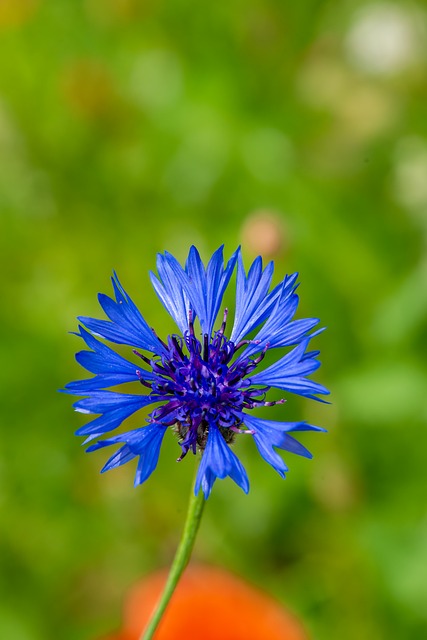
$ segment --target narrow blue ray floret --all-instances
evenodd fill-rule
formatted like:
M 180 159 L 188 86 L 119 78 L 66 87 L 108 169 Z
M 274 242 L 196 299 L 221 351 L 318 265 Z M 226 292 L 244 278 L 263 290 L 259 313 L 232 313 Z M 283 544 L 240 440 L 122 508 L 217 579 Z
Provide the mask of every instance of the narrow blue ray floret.
M 312 455 L 289 432 L 324 430 L 303 422 L 281 422 L 265 420 L 250 413 L 253 409 L 282 403 L 286 400 L 266 401 L 265 396 L 270 387 L 314 399 L 329 393 L 326 388 L 307 377 L 321 365 L 317 359 L 318 351 L 308 351 L 309 342 L 320 330 L 310 333 L 318 323 L 318 318 L 293 320 L 298 304 L 296 274 L 288 276 L 270 291 L 274 263 L 263 269 L 261 257 L 257 257 L 246 274 L 239 249 L 224 266 L 222 246 L 217 250 L 205 268 L 196 249 L 191 247 L 185 268 L 169 253 L 159 254 L 157 262 L 158 277 L 151 272 L 151 281 L 159 298 L 180 329 L 181 334 L 172 334 L 164 341 L 151 329 L 114 274 L 112 280 L 116 300 L 99 293 L 99 302 L 109 320 L 80 317 L 79 335 L 90 349 L 78 352 L 75 359 L 95 377 L 66 384 L 64 392 L 85 397 L 74 404 L 75 410 L 95 417 L 75 433 L 86 437 L 85 443 L 98 439 L 118 428 L 124 420 L 143 407 L 154 405 L 145 426 L 98 441 L 87 448 L 92 451 L 111 445 L 121 445 L 104 466 L 104 472 L 138 457 L 135 485 L 145 481 L 156 467 L 163 438 L 169 426 L 178 434 L 181 449 L 180 460 L 189 452 L 202 454 L 195 485 L 196 494 L 201 488 L 207 498 L 216 479 L 230 476 L 246 493 L 250 488 L 245 470 L 230 446 L 238 434 L 250 434 L 261 456 L 283 477 L 288 469 L 277 450 L 284 450 L 308 457 Z M 236 267 L 236 298 L 234 320 L 230 335 L 226 336 L 228 309 L 223 310 L 218 330 L 214 330 L 224 294 Z M 260 366 L 268 349 L 292 347 L 273 364 L 264 368 Z M 129 360 L 116 353 L 100 339 L 132 347 Z M 107 388 L 134 382 L 137 393 L 121 393 Z M 195 328 L 197 321 L 200 328 L 200 339 Z

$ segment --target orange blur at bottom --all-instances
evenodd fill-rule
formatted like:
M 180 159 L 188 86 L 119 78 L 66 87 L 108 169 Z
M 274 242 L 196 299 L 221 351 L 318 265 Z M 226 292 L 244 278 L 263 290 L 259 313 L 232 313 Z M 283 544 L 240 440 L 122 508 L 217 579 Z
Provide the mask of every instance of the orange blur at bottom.
M 256 640 L 308 640 L 308 637 L 297 619 L 285 610 L 273 599 L 260 590 L 249 585 L 239 578 L 223 570 L 210 567 L 196 566 L 188 569 L 182 578 L 173 596 L 155 635 L 155 640 Z M 130 592 L 125 601 L 123 630 L 102 640 L 139 640 L 142 630 L 147 623 L 159 598 L 168 572 L 162 571 L 151 575 L 136 585 Z

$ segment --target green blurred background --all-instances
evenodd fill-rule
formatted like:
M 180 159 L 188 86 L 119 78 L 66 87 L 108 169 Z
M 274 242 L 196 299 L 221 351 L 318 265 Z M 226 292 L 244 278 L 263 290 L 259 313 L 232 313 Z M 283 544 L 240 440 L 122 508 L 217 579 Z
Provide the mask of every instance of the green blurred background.
M 133 465 L 100 476 L 105 451 L 86 456 L 73 432 L 85 421 L 71 410 L 71 399 L 55 392 L 68 381 L 84 376 L 72 357 L 81 346 L 68 332 L 75 329 L 77 314 L 99 316 L 96 292 L 109 292 L 113 267 L 148 319 L 164 335 L 173 325 L 152 292 L 148 277 L 158 251 L 169 250 L 182 259 L 194 242 L 205 259 L 223 242 L 228 256 L 242 243 L 246 264 L 259 253 L 276 261 L 276 282 L 294 270 L 300 271 L 300 317 L 318 315 L 329 330 L 316 339 L 324 363 L 315 378 L 332 389 L 332 406 L 290 398 L 285 408 L 275 407 L 268 415 L 281 420 L 303 418 L 328 428 L 328 435 L 308 434 L 303 439 L 315 456 L 312 462 L 285 455 L 291 470 L 285 483 L 262 461 L 249 440 L 235 446 L 248 471 L 252 489 L 247 497 L 229 480 L 217 482 L 208 505 L 195 552 L 196 559 L 226 567 L 267 590 L 302 618 L 313 639 L 418 639 L 427 637 L 426 389 L 427 229 L 426 9 L 421 4 L 406 2 L 243 0 L 213 3 L 145 0 L 0 0 L 0 254 L 1 272 L 0 637 L 10 640 L 90 639 L 119 626 L 123 597 L 130 585 L 149 572 L 170 562 L 182 524 L 195 463 L 191 457 L 176 465 L 177 443 L 166 437 L 158 470 L 144 486 L 133 490 Z M 140 414 L 129 426 L 141 425 Z

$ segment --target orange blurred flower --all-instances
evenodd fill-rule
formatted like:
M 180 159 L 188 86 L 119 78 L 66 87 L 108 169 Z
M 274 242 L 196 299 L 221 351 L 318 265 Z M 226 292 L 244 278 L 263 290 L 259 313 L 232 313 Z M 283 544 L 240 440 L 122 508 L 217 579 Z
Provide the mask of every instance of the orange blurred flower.
M 196 566 L 187 570 L 179 583 L 155 635 L 155 640 L 260 640 L 307 640 L 307 636 L 300 623 L 273 599 L 261 591 L 247 584 L 239 578 L 223 570 L 210 567 Z M 117 635 L 106 637 L 102 640 L 138 640 L 153 611 L 165 582 L 167 575 L 167 571 L 160 571 L 143 580 L 131 590 L 125 602 L 123 628 Z
M 283 221 L 284 216 L 274 211 L 266 209 L 262 209 L 253 212 L 245 220 L 241 229 L 241 234 L 242 245 L 255 255 L 261 254 L 262 258 L 269 259 L 276 257 L 285 252 L 288 248 L 289 239 Z

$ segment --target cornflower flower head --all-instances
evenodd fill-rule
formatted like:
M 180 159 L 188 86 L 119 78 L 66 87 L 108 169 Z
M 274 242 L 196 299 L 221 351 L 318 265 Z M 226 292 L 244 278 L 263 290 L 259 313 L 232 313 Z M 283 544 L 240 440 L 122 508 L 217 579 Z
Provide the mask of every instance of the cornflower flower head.
M 99 293 L 99 302 L 109 320 L 78 317 L 80 324 L 78 333 L 89 349 L 76 353 L 76 360 L 95 377 L 66 384 L 64 392 L 85 397 L 73 404 L 77 412 L 99 415 L 76 431 L 77 435 L 86 436 L 85 444 L 116 430 L 123 421 L 141 408 L 157 405 L 150 413 L 145 426 L 100 440 L 88 447 L 88 452 L 112 445 L 121 445 L 101 470 L 106 471 L 139 457 L 134 485 L 144 482 L 156 468 L 163 438 L 169 426 L 177 433 L 181 450 L 178 462 L 189 452 L 202 453 L 195 484 L 195 494 L 201 489 L 207 499 L 216 479 L 230 476 L 246 493 L 250 489 L 246 471 L 230 446 L 238 435 L 246 434 L 252 437 L 261 456 L 283 477 L 288 469 L 276 448 L 308 457 L 312 454 L 289 433 L 304 431 L 324 431 L 319 427 L 302 422 L 283 422 L 268 420 L 252 415 L 252 409 L 282 404 L 285 400 L 269 401 L 265 399 L 268 389 L 273 388 L 315 399 L 329 391 L 307 377 L 321 365 L 317 359 L 318 351 L 307 351 L 310 340 L 322 330 L 309 334 L 320 320 L 314 318 L 293 320 L 298 304 L 296 274 L 288 276 L 270 291 L 274 263 L 263 268 L 261 258 L 257 257 L 246 274 L 239 248 L 224 266 L 222 246 L 215 252 L 205 268 L 196 248 L 192 246 L 184 268 L 170 253 L 159 254 L 157 260 L 158 275 L 150 274 L 154 290 L 180 330 L 180 334 L 171 334 L 164 342 L 149 326 L 115 274 L 111 277 L 116 300 Z M 236 295 L 234 321 L 228 335 L 227 309 L 223 310 L 218 321 L 222 300 L 234 269 L 236 269 Z M 294 347 L 269 366 L 259 367 L 268 349 Z M 133 360 L 125 359 L 99 339 L 132 347 Z M 121 393 L 107 388 L 135 381 L 140 393 Z M 196 318 L 202 335 L 195 331 Z M 246 337 L 255 332 L 253 339 Z

